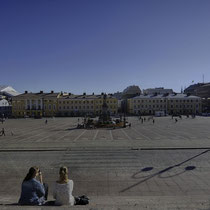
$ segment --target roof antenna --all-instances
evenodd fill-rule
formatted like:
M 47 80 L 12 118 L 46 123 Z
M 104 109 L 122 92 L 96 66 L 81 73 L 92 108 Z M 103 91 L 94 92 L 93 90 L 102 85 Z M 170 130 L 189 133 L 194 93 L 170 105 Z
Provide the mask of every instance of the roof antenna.
M 204 73 L 203 75 L 203 85 L 204 83 Z

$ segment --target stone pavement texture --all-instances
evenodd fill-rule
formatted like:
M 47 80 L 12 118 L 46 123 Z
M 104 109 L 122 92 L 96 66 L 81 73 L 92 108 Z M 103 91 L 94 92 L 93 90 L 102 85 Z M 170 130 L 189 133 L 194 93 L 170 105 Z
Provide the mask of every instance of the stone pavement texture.
M 1 182 L 0 193 L 0 209 L 90 209 L 94 210 L 99 209 L 188 209 L 210 209 L 210 124 L 210 118 L 198 117 L 194 119 L 183 119 L 175 123 L 170 117 L 156 118 L 154 126 L 149 120 L 142 124 L 135 116 L 128 119 L 132 124 L 132 128 L 118 129 L 99 129 L 93 130 L 75 129 L 78 118 L 62 118 L 48 119 L 48 125 L 44 124 L 45 119 L 10 119 L 0 126 L 0 130 L 3 126 L 6 131 L 6 136 L 0 136 L 0 178 Z M 21 183 L 29 167 L 37 165 L 41 168 L 45 182 L 49 184 L 49 199 L 52 199 L 52 192 L 53 184 L 58 177 L 58 170 L 61 165 L 66 165 L 70 171 L 70 178 L 74 180 L 74 195 L 87 194 L 90 198 L 90 204 L 86 206 L 80 206 L 70 207 L 66 206 L 58 207 L 35 207 L 10 205 L 17 202 L 20 192 Z

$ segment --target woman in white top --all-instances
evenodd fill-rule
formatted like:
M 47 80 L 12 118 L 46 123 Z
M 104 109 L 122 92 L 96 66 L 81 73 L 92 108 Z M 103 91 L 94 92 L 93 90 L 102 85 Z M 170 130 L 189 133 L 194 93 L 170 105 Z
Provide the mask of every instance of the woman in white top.
M 73 206 L 75 202 L 75 200 L 73 196 L 72 197 L 73 185 L 73 181 L 68 179 L 68 171 L 67 167 L 63 166 L 62 168 L 61 166 L 59 173 L 60 177 L 58 181 L 56 181 L 54 191 L 53 196 L 55 199 L 55 205 L 69 205 Z

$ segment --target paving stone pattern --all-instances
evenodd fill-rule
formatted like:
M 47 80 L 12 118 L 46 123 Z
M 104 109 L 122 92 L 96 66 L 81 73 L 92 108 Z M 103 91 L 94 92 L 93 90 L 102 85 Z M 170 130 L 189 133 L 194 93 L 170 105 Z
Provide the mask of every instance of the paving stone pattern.
M 37 120 L 31 119 L 15 119 L 7 120 L 0 128 L 4 127 L 6 131 L 6 137 L 0 136 L 0 166 L 1 170 L 0 177 L 1 182 L 0 195 L 0 209 L 22 209 L 17 206 L 5 205 L 17 202 L 20 192 L 21 183 L 29 167 L 37 165 L 41 168 L 45 181 L 50 185 L 50 199 L 52 199 L 52 192 L 53 184 L 58 177 L 58 170 L 61 165 L 67 165 L 70 171 L 70 178 L 74 180 L 74 195 L 87 194 L 91 199 L 91 204 L 84 207 L 73 207 L 73 209 L 191 209 L 210 209 L 210 143 L 210 128 L 210 118 L 198 117 L 194 119 L 182 119 L 176 123 L 169 117 L 155 119 L 156 123 L 146 121 L 143 126 L 136 116 L 128 119 L 132 123 L 132 128 L 118 129 L 99 129 L 93 130 L 75 129 L 77 118 L 62 118 L 48 119 L 48 125 L 44 124 L 44 119 Z M 55 209 L 59 207 L 40 207 L 40 209 Z M 24 207 L 23 209 L 31 209 L 35 207 Z M 69 207 L 62 207 L 63 210 Z

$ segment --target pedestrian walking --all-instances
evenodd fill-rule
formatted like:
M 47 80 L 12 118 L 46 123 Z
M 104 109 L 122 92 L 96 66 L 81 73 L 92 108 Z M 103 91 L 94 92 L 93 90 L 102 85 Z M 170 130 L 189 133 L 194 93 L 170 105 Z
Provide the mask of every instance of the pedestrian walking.
M 45 124 L 49 123 L 48 122 L 47 118 L 45 121 Z
M 3 136 L 4 135 L 5 137 L 5 129 L 3 127 L 1 131 L 1 136 Z
M 178 120 L 178 119 L 176 117 L 175 122 L 176 124 Z
M 129 129 L 131 127 L 131 123 L 129 123 Z
M 142 125 L 144 121 L 142 117 L 141 121 Z
M 153 123 L 154 125 L 155 121 L 153 118 Z

